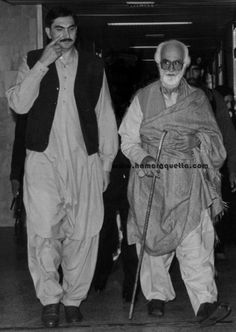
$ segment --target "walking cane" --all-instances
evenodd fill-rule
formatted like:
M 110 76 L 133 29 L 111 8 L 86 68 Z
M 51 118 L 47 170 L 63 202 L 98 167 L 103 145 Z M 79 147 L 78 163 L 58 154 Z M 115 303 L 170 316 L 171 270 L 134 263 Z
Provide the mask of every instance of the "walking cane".
M 156 179 L 156 175 L 154 175 L 152 180 L 150 192 L 148 200 L 148 204 L 145 219 L 143 232 L 141 242 L 141 248 L 139 256 L 137 269 L 136 273 L 135 282 L 132 295 L 132 299 L 130 307 L 129 315 L 129 319 L 132 319 L 136 294 L 140 270 L 143 258 L 147 231 L 151 209 L 154 192 L 155 185 Z M 164 130 L 162 134 L 157 152 L 155 161 L 157 166 L 158 162 L 159 164 L 160 155 L 164 139 L 168 131 Z

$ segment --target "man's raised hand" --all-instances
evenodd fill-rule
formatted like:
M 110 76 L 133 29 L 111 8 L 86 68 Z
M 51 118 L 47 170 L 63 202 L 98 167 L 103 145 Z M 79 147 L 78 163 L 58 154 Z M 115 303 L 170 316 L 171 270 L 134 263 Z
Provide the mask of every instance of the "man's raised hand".
M 48 66 L 52 63 L 56 61 L 62 54 L 62 49 L 59 43 L 58 42 L 62 39 L 62 35 L 60 35 L 49 43 L 44 50 L 42 55 L 39 61 L 44 65 L 47 67 Z

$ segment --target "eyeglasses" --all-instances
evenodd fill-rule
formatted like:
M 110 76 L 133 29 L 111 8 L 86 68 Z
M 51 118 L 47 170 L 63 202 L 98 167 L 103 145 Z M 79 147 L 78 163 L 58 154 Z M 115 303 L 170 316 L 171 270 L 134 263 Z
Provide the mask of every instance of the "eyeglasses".
M 183 66 L 183 62 L 179 60 L 172 61 L 166 60 L 168 59 L 165 59 L 161 60 L 160 64 L 162 69 L 165 70 L 170 70 L 172 67 L 175 71 L 179 71 L 182 70 Z

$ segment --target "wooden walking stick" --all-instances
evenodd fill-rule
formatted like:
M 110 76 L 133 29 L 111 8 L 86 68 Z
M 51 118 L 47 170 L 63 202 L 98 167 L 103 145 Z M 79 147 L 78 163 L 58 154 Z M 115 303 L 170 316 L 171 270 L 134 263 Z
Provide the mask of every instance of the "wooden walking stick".
M 135 282 L 132 295 L 132 299 L 130 307 L 129 315 L 129 319 L 132 319 L 133 315 L 134 306 L 137 288 L 140 270 L 143 258 L 145 245 L 146 237 L 148 226 L 151 209 L 153 198 L 155 186 L 156 179 L 156 175 L 154 175 L 152 179 L 151 187 L 149 196 L 148 201 L 147 209 L 146 212 L 144 225 L 142 237 L 141 242 L 141 248 L 139 256 L 137 269 L 136 273 Z M 168 131 L 164 130 L 162 134 L 157 152 L 155 161 L 157 166 L 159 162 L 161 151 L 163 144 L 164 139 Z

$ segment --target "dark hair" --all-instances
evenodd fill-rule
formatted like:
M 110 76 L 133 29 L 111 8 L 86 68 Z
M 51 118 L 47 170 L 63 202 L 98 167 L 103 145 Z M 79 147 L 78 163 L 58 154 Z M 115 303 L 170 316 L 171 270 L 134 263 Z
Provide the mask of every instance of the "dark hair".
M 65 7 L 57 6 L 59 7 L 53 7 L 47 14 L 45 18 L 45 26 L 49 28 L 50 28 L 53 22 L 53 21 L 59 17 L 66 17 L 70 16 L 73 17 L 75 24 L 78 25 L 78 19 L 76 15 L 69 9 Z
M 224 85 L 220 85 L 216 87 L 215 90 L 217 91 L 224 97 L 228 95 L 230 95 L 234 96 L 234 92 L 233 91 L 230 87 Z

